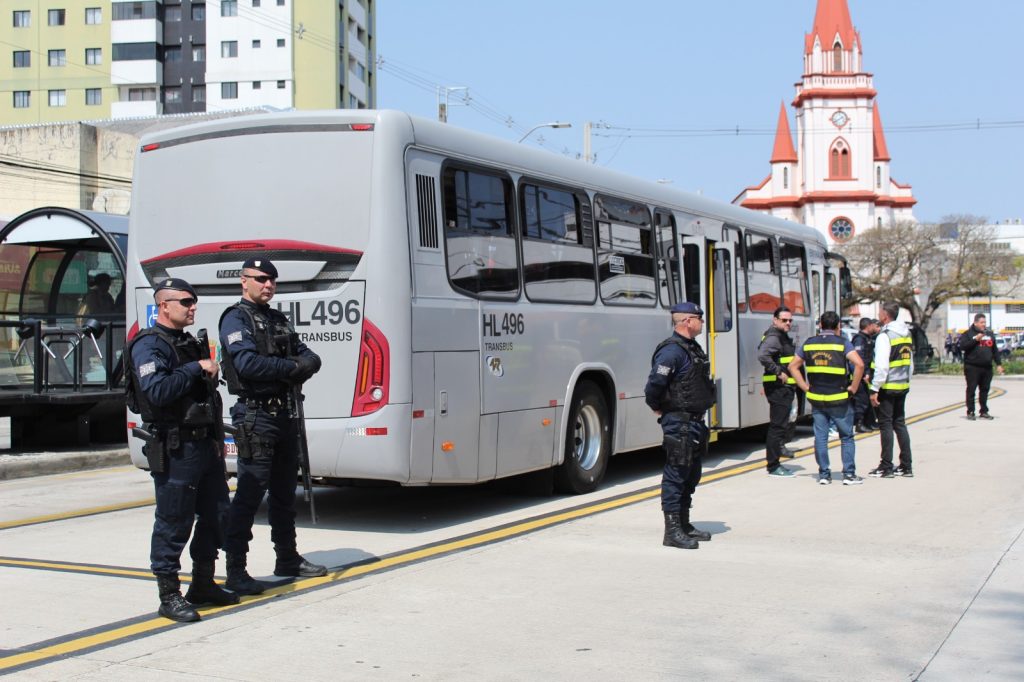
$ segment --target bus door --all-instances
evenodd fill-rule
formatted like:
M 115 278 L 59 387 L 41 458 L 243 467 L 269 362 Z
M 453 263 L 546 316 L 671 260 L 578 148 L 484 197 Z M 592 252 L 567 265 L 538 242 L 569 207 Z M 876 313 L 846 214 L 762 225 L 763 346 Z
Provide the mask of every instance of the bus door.
M 708 331 L 713 374 L 716 382 L 718 401 L 712 412 L 711 426 L 722 428 L 735 428 L 740 427 L 738 341 L 735 299 L 735 244 L 738 239 L 733 228 L 725 227 L 720 241 L 707 240 L 707 248 L 709 265 L 708 294 L 708 307 L 706 311 L 706 327 Z

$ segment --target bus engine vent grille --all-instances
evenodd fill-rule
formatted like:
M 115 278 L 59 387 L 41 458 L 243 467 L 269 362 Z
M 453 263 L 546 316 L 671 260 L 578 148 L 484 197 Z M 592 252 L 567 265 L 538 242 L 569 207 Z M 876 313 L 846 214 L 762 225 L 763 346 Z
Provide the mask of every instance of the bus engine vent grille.
M 431 176 L 416 174 L 416 181 L 419 227 L 419 244 L 421 248 L 438 249 L 436 200 L 435 179 Z

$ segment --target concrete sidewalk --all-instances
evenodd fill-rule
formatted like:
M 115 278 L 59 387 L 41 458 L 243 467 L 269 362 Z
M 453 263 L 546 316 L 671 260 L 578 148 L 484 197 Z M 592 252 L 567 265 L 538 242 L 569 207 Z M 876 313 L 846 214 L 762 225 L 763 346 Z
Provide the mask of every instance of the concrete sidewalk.
M 790 464 L 799 474 L 789 480 L 766 476 L 763 469 L 705 484 L 696 492 L 693 520 L 715 535 L 696 552 L 661 547 L 661 512 L 655 499 L 360 579 L 295 594 L 21 672 L 26 679 L 134 680 L 139 679 L 325 680 L 418 678 L 426 680 L 619 679 L 896 680 L 1024 680 L 1024 546 L 1024 513 L 1018 417 L 1024 410 L 1024 385 L 1006 383 L 1007 394 L 992 401 L 993 422 L 968 422 L 959 408 L 911 425 L 916 478 L 867 479 L 862 486 L 816 485 L 814 458 L 802 455 Z M 376 537 L 346 529 L 345 521 L 362 512 L 386 520 L 394 502 L 363 509 L 339 510 L 340 527 L 300 529 L 303 552 L 315 559 L 348 546 L 377 557 L 403 536 L 392 521 Z M 962 378 L 918 379 L 911 414 L 919 414 L 963 399 Z M 858 439 L 858 470 L 863 474 L 878 462 L 878 437 Z M 484 529 L 506 520 L 473 516 L 467 524 Z M 57 526 L 38 530 L 55 541 L 67 535 Z M 29 542 L 30 527 L 9 535 L 10 542 Z M 444 516 L 447 510 L 419 507 L 422 518 Z M 654 474 L 631 484 L 638 490 L 658 482 Z M 468 530 L 453 524 L 442 529 L 450 538 Z
M 24 453 L 8 453 L 0 454 L 0 480 L 8 480 L 36 476 L 65 473 L 130 464 L 129 450 L 125 444 L 117 446 L 102 446 L 81 450 L 64 450 Z

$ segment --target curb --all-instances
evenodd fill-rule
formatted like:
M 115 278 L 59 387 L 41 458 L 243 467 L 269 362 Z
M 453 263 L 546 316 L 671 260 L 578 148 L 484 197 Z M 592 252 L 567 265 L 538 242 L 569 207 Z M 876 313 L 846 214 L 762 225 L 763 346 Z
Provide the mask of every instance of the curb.
M 17 455 L 6 455 L 0 458 L 0 481 L 37 476 L 64 473 L 126 465 L 131 464 L 128 447 L 109 450 L 100 450 L 88 452 L 40 453 Z

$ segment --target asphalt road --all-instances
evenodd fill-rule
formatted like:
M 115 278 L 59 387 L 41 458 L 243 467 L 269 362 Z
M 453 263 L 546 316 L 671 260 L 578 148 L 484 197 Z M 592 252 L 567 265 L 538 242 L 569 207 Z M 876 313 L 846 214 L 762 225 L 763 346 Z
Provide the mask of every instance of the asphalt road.
M 0 672 L 38 680 L 323 679 L 766 679 L 1024 679 L 1024 509 L 1017 421 L 1024 405 L 1024 381 L 998 380 L 1006 393 L 992 402 L 993 422 L 967 422 L 957 404 L 964 390 L 958 377 L 919 377 L 909 401 L 916 478 L 866 481 L 861 487 L 817 486 L 809 449 L 791 463 L 800 475 L 784 480 L 764 476 L 762 444 L 734 436 L 714 447 L 695 500 L 694 521 L 715 535 L 696 552 L 661 547 L 658 452 L 635 453 L 614 459 L 605 486 L 594 495 L 550 497 L 538 478 L 463 488 L 349 488 L 316 490 L 319 525 L 300 512 L 299 547 L 309 558 L 334 568 L 327 577 L 279 583 L 267 594 L 224 609 L 204 609 L 202 623 L 181 626 L 155 616 L 156 587 L 147 569 L 153 490 L 146 473 L 127 467 L 0 481 L 0 586 L 4 617 L 0 623 Z M 274 564 L 268 529 L 260 516 L 250 563 L 253 574 L 267 577 Z M 858 438 L 858 467 L 862 476 L 877 463 L 878 437 Z

